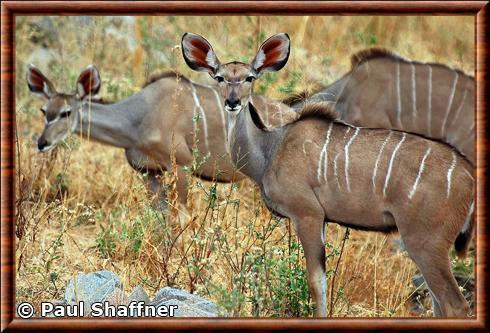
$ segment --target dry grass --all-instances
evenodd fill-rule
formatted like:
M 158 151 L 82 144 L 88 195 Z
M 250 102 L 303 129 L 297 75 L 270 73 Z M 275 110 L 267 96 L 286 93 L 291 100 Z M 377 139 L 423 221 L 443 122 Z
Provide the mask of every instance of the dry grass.
M 293 45 L 291 60 L 282 72 L 264 77 L 257 87 L 256 91 L 278 99 L 316 84 L 328 84 L 349 69 L 349 54 L 372 45 L 387 47 L 408 58 L 446 63 L 471 73 L 474 69 L 473 17 L 384 17 L 138 17 L 128 25 L 120 19 L 57 17 L 48 31 L 36 28 L 43 19 L 38 17 L 16 17 L 16 45 L 17 187 L 17 302 L 30 301 L 38 305 L 40 301 L 61 298 L 66 281 L 78 271 L 112 270 L 122 278 L 127 290 L 141 283 L 151 294 L 163 286 L 174 285 L 196 292 L 217 301 L 235 316 L 290 316 L 310 314 L 309 299 L 305 289 L 304 262 L 301 251 L 287 221 L 277 221 L 262 205 L 258 191 L 248 180 L 238 184 L 215 184 L 193 179 L 189 207 L 190 217 L 185 229 L 170 223 L 167 217 L 150 208 L 150 201 L 141 179 L 127 164 L 122 150 L 92 143 L 74 136 L 51 153 L 42 154 L 35 152 L 35 137 L 42 131 L 43 121 L 38 111 L 41 101 L 29 93 L 25 81 L 26 64 L 33 61 L 50 77 L 60 91 L 73 91 L 75 80 L 80 70 L 92 62 L 100 69 L 103 83 L 101 96 L 116 100 L 135 93 L 152 72 L 174 68 L 202 82 L 204 76 L 193 73 L 184 65 L 178 45 L 183 32 L 192 31 L 208 37 L 222 61 L 251 59 L 258 44 L 268 35 L 281 31 L 289 32 Z M 404 254 L 393 254 L 391 242 L 394 236 L 352 231 L 346 243 L 335 281 L 332 316 L 409 316 L 405 302 L 411 291 L 410 280 L 417 268 Z M 328 269 L 335 269 L 344 236 L 345 228 L 329 225 Z M 39 56 L 53 52 L 52 62 Z

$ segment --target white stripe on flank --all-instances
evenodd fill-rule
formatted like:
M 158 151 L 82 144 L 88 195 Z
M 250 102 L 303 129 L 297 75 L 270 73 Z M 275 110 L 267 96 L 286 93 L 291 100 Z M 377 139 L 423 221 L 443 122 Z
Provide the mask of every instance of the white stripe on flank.
M 344 149 L 345 153 L 345 173 L 347 189 L 350 193 L 351 192 L 350 183 L 348 174 L 349 162 L 349 148 L 352 143 L 358 134 L 360 129 L 359 127 L 356 127 L 356 129 L 353 135 L 350 139 L 346 145 Z
M 339 155 L 340 157 L 341 151 L 339 151 L 336 155 L 333 162 L 334 168 L 334 175 L 339 188 L 340 190 L 340 182 L 338 177 L 337 166 L 337 162 Z M 347 129 L 344 135 L 343 140 L 344 141 L 346 140 L 347 136 L 350 131 L 351 128 L 349 127 L 347 127 Z
M 204 131 L 206 148 L 207 148 L 209 152 L 208 133 L 207 121 L 206 116 L 204 110 L 201 105 L 194 86 L 193 82 L 190 83 L 195 106 L 194 110 L 199 109 L 200 112 L 203 120 Z
M 475 126 L 474 118 L 471 126 L 469 129 L 468 134 L 472 134 L 472 133 L 474 129 L 474 124 Z
M 447 196 L 445 197 L 449 198 L 450 193 L 451 185 L 452 174 L 456 166 L 457 158 L 456 160 L 456 155 L 453 151 L 452 154 L 452 162 L 448 170 L 447 177 Z
M 406 133 L 403 133 L 402 139 L 400 141 L 395 148 L 392 154 L 389 164 L 384 186 L 383 191 L 383 195 L 385 198 L 386 194 L 386 191 L 389 181 L 391 174 L 392 169 L 394 160 L 398 151 L 400 148 L 406 137 Z
M 413 121 L 414 123 L 417 115 L 417 111 L 416 104 L 417 103 L 416 96 L 416 71 L 415 67 L 412 62 L 411 64 L 411 68 L 412 74 L 411 78 L 412 82 L 412 115 Z
M 459 125 L 457 134 L 452 138 L 452 142 L 459 142 L 460 147 L 464 146 L 468 140 L 474 136 L 474 131 L 475 121 L 473 117 L 471 117 L 471 126 L 467 127 L 465 126 L 467 125 Z M 467 130 L 466 129 L 468 130 L 463 132 L 463 130 Z M 466 137 L 466 139 L 463 138 Z
M 320 176 L 322 168 L 323 160 L 324 162 L 325 148 L 325 144 L 320 152 L 318 163 L 317 172 L 317 180 L 320 184 Z
M 320 176 L 322 169 L 322 164 L 324 164 L 324 171 L 323 175 L 325 182 L 327 179 L 328 157 L 328 146 L 330 141 L 330 137 L 333 125 L 333 122 L 331 122 L 328 130 L 326 138 L 325 143 L 322 149 L 319 157 L 319 161 L 317 171 L 317 178 L 320 183 Z
M 467 94 L 468 90 L 466 89 L 464 92 L 463 97 L 457 110 L 456 113 L 453 118 L 449 126 L 452 126 L 458 118 L 463 107 Z
M 399 127 L 397 128 L 402 129 L 401 117 L 402 109 L 401 101 L 400 84 L 400 64 L 398 61 L 396 64 L 396 84 L 397 104 L 397 119 Z
M 428 119 L 428 135 L 431 136 L 432 118 L 431 120 L 432 104 L 432 69 L 430 65 L 427 65 L 429 70 L 428 73 L 428 99 L 427 97 L 428 103 L 428 113 L 427 111 Z
M 339 155 L 340 157 L 341 152 L 339 151 L 334 158 L 333 162 L 334 170 L 334 175 L 338 186 L 340 189 L 340 183 L 338 178 L 337 167 L 337 162 Z
M 467 169 L 463 168 L 463 170 L 469 178 L 473 181 L 474 181 L 474 177 L 473 176 Z
M 452 87 L 451 91 L 447 108 L 444 119 L 442 123 L 441 130 L 441 135 L 444 136 L 446 128 L 445 129 L 446 125 L 447 119 L 451 110 L 454 98 L 456 87 L 458 81 L 459 75 L 456 71 L 455 74 L 455 78 L 454 78 Z
M 377 174 L 378 166 L 379 162 L 386 145 L 390 138 L 393 132 L 391 131 L 390 130 L 389 134 L 384 141 L 381 147 L 376 160 L 373 172 L 372 180 L 373 188 L 373 193 L 375 193 L 376 188 L 375 179 Z
M 431 151 L 431 148 L 429 147 L 426 152 L 422 159 L 416 179 L 408 196 L 409 199 L 412 199 L 417 189 L 418 184 L 420 180 L 422 174 L 424 170 L 425 162 L 426 158 L 427 158 Z
M 225 142 L 224 140 L 225 150 L 228 154 L 228 144 L 226 143 L 227 133 L 226 119 L 225 112 L 223 106 L 223 102 L 218 93 L 215 89 L 211 88 L 215 96 L 220 112 L 220 114 L 222 121 L 224 136 Z

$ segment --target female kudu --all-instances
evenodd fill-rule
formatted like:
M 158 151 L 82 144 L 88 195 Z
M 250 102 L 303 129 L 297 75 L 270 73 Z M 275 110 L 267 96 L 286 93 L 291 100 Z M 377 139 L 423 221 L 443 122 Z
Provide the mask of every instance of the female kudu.
M 266 72 L 280 70 L 288 61 L 290 46 L 289 37 L 285 34 L 277 34 L 264 42 L 251 64 L 233 62 L 221 64 L 209 43 L 199 35 L 187 33 L 182 37 L 182 50 L 186 63 L 194 70 L 207 72 L 220 83 L 221 92 L 228 115 L 228 141 L 232 159 L 239 169 L 258 184 L 265 202 L 270 209 L 292 220 L 304 249 L 310 290 L 317 306 L 315 315 L 323 317 L 326 313 L 325 238 L 325 223 L 329 221 L 359 229 L 378 231 L 399 231 L 409 254 L 422 272 L 430 290 L 436 316 L 465 316 L 469 308 L 451 272 L 448 252 L 453 243 L 460 256 L 466 252 L 473 228 L 473 187 L 472 166 L 448 145 L 418 136 L 392 130 L 360 128 L 336 120 L 332 110 L 318 105 L 311 105 L 302 109 L 297 120 L 281 128 L 266 129 L 251 98 L 253 81 Z
M 38 141 L 38 149 L 42 152 L 49 151 L 74 132 L 108 145 L 125 149 L 128 162 L 134 169 L 146 173 L 149 190 L 158 195 L 158 203 L 162 209 L 166 206 L 165 195 L 161 182 L 161 175 L 164 171 L 171 170 L 171 152 L 175 148 L 175 158 L 178 166 L 177 187 L 179 201 L 185 205 L 187 197 L 187 189 L 185 173 L 179 167 L 191 164 L 194 157 L 192 153 L 195 139 L 201 157 L 209 155 L 209 159 L 198 168 L 195 174 L 203 178 L 224 182 L 243 179 L 243 175 L 236 173 L 233 164 L 229 161 L 225 139 L 225 115 L 219 95 L 214 88 L 197 84 L 184 77 L 172 72 L 165 73 L 153 79 L 139 92 L 122 101 L 111 104 L 103 104 L 92 98 L 99 91 L 101 81 L 98 70 L 91 65 L 79 74 L 76 86 L 76 92 L 71 94 L 58 93 L 52 83 L 34 66 L 30 64 L 27 74 L 27 83 L 32 92 L 45 98 L 46 102 L 41 109 L 45 118 L 45 128 Z M 254 96 L 254 101 L 263 107 L 264 115 L 273 127 L 295 119 L 296 114 L 283 104 L 258 96 Z
M 396 129 L 421 135 L 449 143 L 465 156 L 474 166 L 475 162 L 474 139 L 475 82 L 473 77 L 444 65 L 435 63 L 424 63 L 403 58 L 389 51 L 378 48 L 359 51 L 351 57 L 351 70 L 341 78 L 324 89 L 301 98 L 292 98 L 285 102 L 298 111 L 308 102 L 321 102 L 332 103 L 341 119 L 357 126 Z

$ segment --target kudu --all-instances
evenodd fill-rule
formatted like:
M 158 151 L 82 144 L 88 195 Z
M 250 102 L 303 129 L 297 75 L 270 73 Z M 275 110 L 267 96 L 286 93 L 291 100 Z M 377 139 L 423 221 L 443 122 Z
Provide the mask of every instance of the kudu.
M 92 65 L 81 72 L 76 83 L 76 92 L 71 94 L 58 93 L 52 83 L 34 66 L 30 64 L 27 74 L 27 82 L 30 90 L 48 100 L 41 109 L 45 117 L 45 128 L 38 141 L 39 151 L 46 152 L 53 148 L 72 133 L 79 133 L 84 138 L 89 138 L 108 145 L 125 149 L 127 160 L 133 168 L 147 174 L 147 184 L 150 190 L 158 195 L 158 203 L 162 208 L 166 207 L 165 192 L 162 188 L 162 172 L 172 170 L 171 153 L 175 149 L 175 159 L 178 166 L 177 177 L 177 190 L 180 203 L 185 204 L 187 196 L 186 176 L 181 166 L 192 164 L 194 140 L 201 156 L 211 155 L 209 159 L 199 167 L 195 174 L 203 178 L 224 182 L 243 179 L 243 175 L 236 173 L 233 165 L 229 159 L 225 142 L 225 115 L 220 98 L 215 88 L 197 84 L 184 77 L 172 72 L 165 73 L 152 79 L 141 91 L 119 102 L 111 104 L 104 104 L 93 98 L 99 92 L 101 81 L 98 70 Z M 296 114 L 283 104 L 258 96 L 254 96 L 254 101 L 264 107 L 266 117 L 272 126 L 278 126 L 295 118 Z
M 421 271 L 430 289 L 434 305 L 434 313 L 438 316 L 465 316 L 469 308 L 452 275 L 448 253 L 453 243 L 459 255 L 466 253 L 473 229 L 473 181 L 471 165 L 448 145 L 415 135 L 393 130 L 360 128 L 335 119 L 334 111 L 323 106 L 313 104 L 302 109 L 297 120 L 280 128 L 270 129 L 265 127 L 250 96 L 252 92 L 252 82 L 266 72 L 280 70 L 288 60 L 290 40 L 285 33 L 272 36 L 263 43 L 251 64 L 234 62 L 221 64 L 209 43 L 199 35 L 187 33 L 182 37 L 182 49 L 185 60 L 192 69 L 207 72 L 220 83 L 222 95 L 228 115 L 228 141 L 232 159 L 239 169 L 257 183 L 267 206 L 278 214 L 290 218 L 294 225 L 305 253 L 309 287 L 317 307 L 315 314 L 320 317 L 326 315 L 325 234 L 325 222 L 332 222 L 358 229 L 377 231 L 399 231 L 409 254 Z
M 475 130 L 474 122 L 475 98 L 475 79 L 460 71 L 441 64 L 431 63 L 423 63 L 406 59 L 387 50 L 376 48 L 359 51 L 351 57 L 351 70 L 340 79 L 320 91 L 287 101 L 294 109 L 299 110 L 308 102 L 332 102 L 341 119 L 357 126 L 396 129 L 421 135 L 449 143 L 467 158 L 474 166 L 475 160 L 474 146 Z

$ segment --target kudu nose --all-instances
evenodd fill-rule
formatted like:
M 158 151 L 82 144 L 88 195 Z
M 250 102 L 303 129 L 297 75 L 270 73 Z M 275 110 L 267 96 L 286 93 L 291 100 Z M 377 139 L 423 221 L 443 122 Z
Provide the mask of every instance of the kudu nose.
M 234 109 L 241 104 L 239 99 L 226 99 L 225 101 L 225 105 L 229 107 L 230 109 Z
M 47 145 L 48 147 L 48 142 L 43 138 L 41 138 L 43 137 L 39 138 L 37 144 L 39 151 L 42 151 Z

